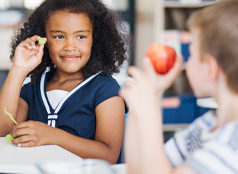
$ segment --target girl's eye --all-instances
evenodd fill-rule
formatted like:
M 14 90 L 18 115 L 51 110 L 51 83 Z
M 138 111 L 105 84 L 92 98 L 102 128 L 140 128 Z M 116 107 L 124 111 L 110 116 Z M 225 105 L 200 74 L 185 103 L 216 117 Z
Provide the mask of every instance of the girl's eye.
M 55 36 L 54 38 L 61 39 L 64 37 L 61 35 L 57 35 L 59 36 Z
M 81 35 L 78 36 L 79 39 L 82 39 L 87 38 L 85 36 Z

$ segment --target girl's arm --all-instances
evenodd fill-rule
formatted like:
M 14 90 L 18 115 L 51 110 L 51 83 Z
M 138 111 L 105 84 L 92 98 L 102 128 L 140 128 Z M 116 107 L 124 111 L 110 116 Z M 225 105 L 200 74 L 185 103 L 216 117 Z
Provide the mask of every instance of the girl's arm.
M 13 137 L 15 137 L 12 143 L 24 147 L 34 146 L 46 144 L 55 144 L 60 146 L 83 158 L 94 158 L 103 159 L 108 161 L 112 163 L 116 163 L 120 152 L 124 134 L 125 112 L 125 108 L 123 98 L 119 97 L 113 97 L 103 102 L 96 107 L 96 129 L 95 140 L 91 140 L 79 137 L 66 132 L 60 129 L 52 127 L 40 122 L 32 121 L 24 122 L 15 126 L 13 133 Z
M 16 115 L 18 107 L 19 99 L 21 88 L 22 85 L 25 77 L 25 75 L 22 71 L 21 68 L 18 68 L 13 66 L 9 72 L 9 73 L 5 81 L 0 93 L 0 136 L 4 136 L 10 132 L 11 132 L 14 125 L 14 123 L 4 112 L 4 108 L 6 108 L 8 112 L 12 114 L 13 117 L 16 121 Z
M 95 141 L 81 138 L 65 137 L 66 142 L 62 139 L 57 139 L 57 144 L 74 153 L 84 158 L 97 158 L 106 160 L 112 163 L 116 163 L 121 149 L 124 134 L 125 114 L 125 108 L 123 99 L 120 97 L 113 97 L 103 102 L 96 107 L 96 128 Z
M 28 73 L 32 71 L 41 61 L 43 53 L 43 45 L 35 45 L 35 42 L 41 37 L 37 36 L 32 36 L 34 37 L 29 38 L 22 42 L 18 45 L 15 52 L 13 65 L 9 72 L 9 73 L 4 83 L 0 93 L 0 136 L 4 136 L 8 133 L 12 131 L 14 124 L 10 118 L 4 113 L 4 108 L 6 108 L 8 112 L 12 114 L 13 118 L 17 120 L 26 120 L 27 115 L 21 114 L 20 115 L 21 118 L 17 118 L 18 105 L 24 103 L 19 97 L 20 95 L 21 88 L 24 80 Z M 27 105 L 25 109 L 27 110 Z
M 130 110 L 129 116 L 127 124 L 125 145 L 126 149 L 126 162 L 128 165 L 128 173 L 131 174 L 136 173 L 140 174 L 149 173 L 153 174 L 157 173 L 170 174 L 170 173 L 193 174 L 194 172 L 186 166 L 182 166 L 178 168 L 173 168 L 170 163 L 165 153 L 164 148 L 162 124 L 162 117 L 160 108 L 157 96 L 170 86 L 177 75 L 180 71 L 182 63 L 182 59 L 178 57 L 176 63 L 169 73 L 163 76 L 156 74 L 151 64 L 148 59 L 144 59 L 144 70 L 143 72 L 136 68 L 135 67 L 129 68 L 128 72 L 134 80 L 127 81 L 124 85 L 124 88 L 120 91 L 121 96 L 125 98 L 129 104 Z

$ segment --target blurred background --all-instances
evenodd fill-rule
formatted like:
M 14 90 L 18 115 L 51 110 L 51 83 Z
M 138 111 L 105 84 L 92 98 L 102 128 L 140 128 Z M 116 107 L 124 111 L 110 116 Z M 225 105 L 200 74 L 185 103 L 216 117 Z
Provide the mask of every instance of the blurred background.
M 169 131 L 177 127 L 172 124 L 180 125 L 180 127 L 185 126 L 208 109 L 213 109 L 217 106 L 212 106 L 208 105 L 204 106 L 201 104 L 197 106 L 197 100 L 194 96 L 189 85 L 185 74 L 186 70 L 186 63 L 189 57 L 188 47 L 191 41 L 191 36 L 187 29 L 186 22 L 191 13 L 196 10 L 217 2 L 216 0 L 102 0 L 107 6 L 118 14 L 123 20 L 128 29 L 128 33 L 132 36 L 133 43 L 130 47 L 131 53 L 129 53 L 130 58 L 130 62 L 126 62 L 120 73 L 114 76 L 118 81 L 121 86 L 123 86 L 123 81 L 127 78 L 127 74 L 126 70 L 129 65 L 135 65 L 141 68 L 141 61 L 145 54 L 148 47 L 151 43 L 158 42 L 169 45 L 175 48 L 176 52 L 184 57 L 184 70 L 171 87 L 163 94 L 163 101 L 164 123 L 168 125 L 165 129 Z M 11 38 L 14 32 L 14 28 L 19 27 L 21 22 L 29 11 L 32 10 L 40 4 L 44 0 L 0 0 L 0 89 L 4 81 L 11 66 L 10 57 L 10 46 Z M 168 126 L 173 125 L 172 127 Z

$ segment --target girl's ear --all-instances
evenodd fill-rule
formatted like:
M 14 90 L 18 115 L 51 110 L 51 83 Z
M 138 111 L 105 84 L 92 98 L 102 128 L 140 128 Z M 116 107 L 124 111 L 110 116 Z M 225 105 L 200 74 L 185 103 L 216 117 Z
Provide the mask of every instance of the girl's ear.
M 208 72 L 207 80 L 209 81 L 213 81 L 217 79 L 219 71 L 219 67 L 216 59 L 210 54 L 206 54 L 203 56 L 203 60 L 207 63 L 208 70 L 207 68 Z
M 48 42 L 46 42 L 44 46 L 48 48 Z

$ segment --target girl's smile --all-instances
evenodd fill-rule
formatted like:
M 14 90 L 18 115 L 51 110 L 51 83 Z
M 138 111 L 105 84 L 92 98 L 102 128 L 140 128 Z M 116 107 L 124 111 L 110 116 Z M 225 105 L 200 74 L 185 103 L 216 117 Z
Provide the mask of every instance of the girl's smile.
M 70 55 L 66 55 L 64 56 L 59 56 L 64 60 L 69 61 L 73 61 L 79 58 L 80 58 L 80 56 Z

